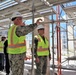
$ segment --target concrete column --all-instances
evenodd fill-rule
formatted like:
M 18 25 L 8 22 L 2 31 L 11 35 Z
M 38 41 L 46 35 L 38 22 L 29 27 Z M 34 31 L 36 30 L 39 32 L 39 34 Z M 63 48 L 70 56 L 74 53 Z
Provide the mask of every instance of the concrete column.
M 49 24 L 44 24 L 45 30 L 45 38 L 46 36 L 49 41 Z M 45 17 L 44 19 L 44 23 L 46 21 L 47 22 L 48 21 Z

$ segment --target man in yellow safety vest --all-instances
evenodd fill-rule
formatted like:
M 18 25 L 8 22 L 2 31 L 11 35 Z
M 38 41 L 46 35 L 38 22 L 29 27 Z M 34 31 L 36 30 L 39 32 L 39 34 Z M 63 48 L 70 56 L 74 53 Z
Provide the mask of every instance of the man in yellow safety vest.
M 11 19 L 13 22 L 14 23 L 10 28 L 8 32 L 8 51 L 9 55 L 10 65 L 12 71 L 12 75 L 23 75 L 24 67 L 24 59 L 26 55 L 26 44 L 25 35 L 26 35 L 30 32 L 34 30 L 37 26 L 37 23 L 36 23 L 29 25 L 25 26 L 25 23 L 24 25 L 22 18 L 23 20 L 23 18 L 22 14 L 18 12 L 14 12 L 12 15 Z
M 48 55 L 50 60 L 51 58 L 51 56 L 49 47 L 49 43 L 47 39 L 44 35 L 44 26 L 43 25 L 39 25 L 37 28 L 38 32 L 38 34 L 39 35 L 35 36 L 35 41 L 34 39 L 35 45 L 35 56 L 36 62 L 35 60 L 36 66 L 37 69 L 36 70 L 36 75 L 46 75 L 47 65 L 47 59 Z
M 1 72 L 4 68 L 4 58 L 3 45 L 4 37 L 1 36 L 0 43 L 0 70 Z

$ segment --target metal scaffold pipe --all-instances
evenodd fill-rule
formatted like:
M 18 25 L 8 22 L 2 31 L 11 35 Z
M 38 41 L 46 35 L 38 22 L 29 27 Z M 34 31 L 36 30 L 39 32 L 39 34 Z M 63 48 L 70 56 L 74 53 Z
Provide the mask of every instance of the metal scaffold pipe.
M 66 21 L 66 30 L 67 42 L 67 57 L 69 57 L 69 52 L 68 41 L 68 25 L 67 27 L 68 23 Z M 68 66 L 69 64 L 69 59 L 68 61 Z M 67 14 L 66 13 L 66 15 L 67 15 Z M 67 16 L 66 17 L 67 19 Z
M 32 33 L 32 75 L 36 75 L 34 73 L 34 30 Z M 34 15 L 35 9 L 34 4 L 34 0 L 32 0 L 32 24 L 34 24 Z
M 52 23 L 52 51 L 53 63 L 53 75 L 55 75 L 54 72 L 55 72 L 54 63 L 54 26 L 53 22 Z M 52 21 L 53 21 L 53 12 L 52 14 Z
M 76 25 L 73 25 L 73 38 L 74 42 L 73 40 L 74 48 L 74 57 L 75 55 L 75 43 L 74 45 L 75 41 L 74 43 L 75 40 L 74 35 L 75 37 L 74 32 L 74 26 Z
M 59 28 L 58 26 L 60 26 L 60 22 L 57 23 L 57 54 L 58 67 L 58 75 L 61 75 L 61 64 L 60 66 L 61 60 L 61 38 L 60 27 Z M 59 20 L 60 20 L 59 13 L 60 15 L 60 6 L 58 5 L 56 9 L 57 9 L 56 19 Z

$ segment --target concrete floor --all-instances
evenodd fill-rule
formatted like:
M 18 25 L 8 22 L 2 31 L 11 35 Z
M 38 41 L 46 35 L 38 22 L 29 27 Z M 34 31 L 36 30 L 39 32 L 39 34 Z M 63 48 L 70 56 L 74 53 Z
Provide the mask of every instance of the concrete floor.
M 24 75 L 30 75 L 29 71 L 25 69 L 24 70 Z M 7 74 L 3 71 L 0 71 L 0 75 L 5 75 Z M 12 75 L 12 73 L 11 71 L 9 75 Z

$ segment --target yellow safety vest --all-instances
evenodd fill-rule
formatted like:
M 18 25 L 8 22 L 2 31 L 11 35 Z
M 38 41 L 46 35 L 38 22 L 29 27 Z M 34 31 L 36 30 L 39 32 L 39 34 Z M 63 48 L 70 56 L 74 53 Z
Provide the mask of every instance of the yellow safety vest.
M 0 53 L 3 53 L 3 44 L 1 40 L 0 43 Z
M 18 37 L 15 32 L 16 31 L 16 27 L 18 26 L 14 25 L 9 29 L 8 34 L 8 48 L 7 52 L 10 54 L 18 54 L 26 52 L 26 45 L 25 36 Z
M 37 55 L 40 56 L 48 56 L 49 54 L 49 49 L 48 51 L 49 44 L 47 39 L 45 37 L 45 42 L 46 42 L 45 44 L 41 36 L 39 35 L 37 36 L 38 42 L 37 51 Z

